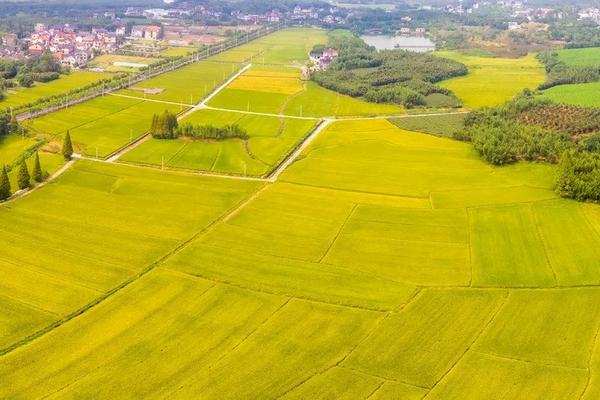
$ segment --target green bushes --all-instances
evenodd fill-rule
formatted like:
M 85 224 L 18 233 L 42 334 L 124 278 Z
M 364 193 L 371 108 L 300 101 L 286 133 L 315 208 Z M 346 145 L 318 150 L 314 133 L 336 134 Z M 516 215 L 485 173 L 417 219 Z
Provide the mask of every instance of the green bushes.
M 247 140 L 249 137 L 246 131 L 237 124 L 231 124 L 220 127 L 209 125 L 196 125 L 189 123 L 185 123 L 179 126 L 176 115 L 166 111 L 162 114 L 153 116 L 150 132 L 153 138 L 160 139 L 175 139 L 179 137 L 184 137 L 196 140 L 224 140 L 232 138 Z
M 513 163 L 519 160 L 538 161 L 544 161 L 554 163 L 558 162 L 563 151 L 574 146 L 567 135 L 533 126 L 525 126 L 494 115 L 488 118 L 469 125 L 464 129 L 455 134 L 456 139 L 469 140 L 473 142 L 474 147 L 483 159 L 494 165 L 503 165 Z
M 64 139 L 62 147 L 62 154 L 65 159 L 66 160 L 70 160 L 72 156 L 73 152 L 73 147 L 69 131 L 67 131 L 65 136 Z
M 546 52 L 538 54 L 538 59 L 544 64 L 547 75 L 547 80 L 538 87 L 539 90 L 544 90 L 556 86 L 568 84 L 586 83 L 595 82 L 600 79 L 600 71 L 598 67 L 582 66 L 569 66 L 564 62 L 559 60 L 558 52 Z
M 473 142 L 474 147 L 483 159 L 494 165 L 503 165 L 522 160 L 559 163 L 556 186 L 556 190 L 561 196 L 578 200 L 600 201 L 600 122 L 596 123 L 598 110 L 579 107 L 571 108 L 546 101 L 541 101 L 524 96 L 497 108 L 483 110 L 470 114 L 465 120 L 465 128 L 455 133 L 454 138 Z M 591 136 L 586 134 L 596 132 Z
M 24 190 L 29 188 L 31 184 L 30 183 L 31 177 L 28 170 L 25 160 L 22 160 L 20 164 L 17 181 L 18 182 L 18 186 L 20 190 Z
M 36 73 L 32 75 L 33 79 L 38 82 L 49 82 L 58 79 L 61 75 L 57 72 L 45 72 L 43 73 Z
M 166 109 L 162 115 L 154 115 L 152 121 L 151 125 L 150 132 L 153 138 L 160 139 L 173 139 L 177 137 L 176 131 L 178 127 L 177 115 L 171 113 Z
M 583 150 L 570 150 L 563 154 L 559 168 L 556 189 L 561 196 L 574 199 L 581 201 L 587 200 L 600 201 L 600 152 L 590 152 Z
M 211 125 L 194 125 L 189 123 L 185 123 L 176 130 L 176 135 L 179 137 L 184 137 L 201 140 L 215 140 L 219 141 L 234 138 L 245 140 L 249 139 L 249 136 L 245 130 L 236 124 L 231 124 L 220 127 L 216 127 Z
M 1 170 L 0 173 L 0 201 L 2 201 L 8 199 L 11 195 L 11 190 L 10 181 L 8 175 L 7 170 L 5 165 L 3 165 Z

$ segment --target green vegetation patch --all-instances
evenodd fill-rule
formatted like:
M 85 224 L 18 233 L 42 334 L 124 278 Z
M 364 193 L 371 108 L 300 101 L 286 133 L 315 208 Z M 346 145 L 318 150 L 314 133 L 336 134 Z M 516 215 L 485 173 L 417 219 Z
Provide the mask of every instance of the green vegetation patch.
M 395 118 L 388 120 L 395 125 L 404 130 L 426 133 L 438 136 L 448 137 L 452 137 L 454 133 L 462 129 L 464 125 L 465 114 L 450 114 L 446 115 L 442 115 L 420 116 L 400 118 Z
M 35 101 L 41 98 L 64 94 L 72 90 L 110 77 L 110 74 L 82 71 L 74 71 L 67 75 L 61 75 L 60 78 L 46 83 L 38 82 L 33 86 L 29 88 L 24 88 L 20 87 L 13 89 L 9 89 L 6 94 L 6 98 L 0 102 L 0 107 L 7 108 L 27 104 Z
M 248 140 L 234 138 L 223 140 L 196 140 L 189 138 L 183 138 L 166 140 L 150 139 L 123 156 L 123 161 L 172 167 L 233 174 L 261 176 L 266 174 L 274 167 L 309 133 L 316 123 L 312 120 L 307 120 L 246 114 L 207 109 L 197 111 L 181 121 L 181 125 L 187 123 L 203 126 L 223 127 L 227 125 L 236 125 L 247 132 Z

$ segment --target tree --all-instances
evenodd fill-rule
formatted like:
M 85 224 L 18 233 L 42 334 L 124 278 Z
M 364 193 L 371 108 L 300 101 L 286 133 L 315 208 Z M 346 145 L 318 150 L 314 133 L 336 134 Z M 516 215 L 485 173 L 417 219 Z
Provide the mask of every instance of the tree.
M 32 171 L 32 177 L 35 182 L 42 182 L 43 180 L 43 174 L 40 163 L 38 151 L 35 154 L 33 170 Z
M 11 189 L 10 182 L 6 168 L 6 166 L 3 166 L 1 171 L 0 172 L 0 200 L 4 200 L 8 199 L 11 195 Z
M 34 83 L 34 81 L 33 77 L 29 74 L 24 74 L 19 80 L 19 85 L 21 85 L 23 87 L 27 88 L 31 87 Z
M 10 133 L 19 133 L 19 129 L 20 127 L 17 119 L 15 114 L 13 113 L 11 117 L 9 128 Z
M 64 140 L 62 148 L 62 154 L 66 160 L 70 160 L 72 156 L 73 152 L 73 148 L 69 130 L 68 132 L 67 130 Z
M 30 179 L 31 179 L 25 160 L 22 160 L 19 168 L 18 179 L 18 186 L 21 191 L 30 187 Z

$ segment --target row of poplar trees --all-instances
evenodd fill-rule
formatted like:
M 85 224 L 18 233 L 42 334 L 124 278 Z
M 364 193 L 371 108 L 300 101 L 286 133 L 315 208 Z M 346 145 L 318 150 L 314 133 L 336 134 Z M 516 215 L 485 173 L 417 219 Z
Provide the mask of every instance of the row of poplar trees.
M 41 167 L 39 156 L 37 150 L 34 157 L 34 162 L 31 174 L 29 172 L 25 159 L 22 159 L 19 165 L 19 169 L 17 179 L 18 190 L 25 190 L 31 188 L 31 180 L 39 183 L 43 181 L 45 177 Z M 12 190 L 6 165 L 3 165 L 0 171 L 0 201 L 7 200 L 12 194 Z M 67 131 L 62 148 L 62 154 L 66 160 L 70 160 L 73 153 L 73 148 L 70 133 Z

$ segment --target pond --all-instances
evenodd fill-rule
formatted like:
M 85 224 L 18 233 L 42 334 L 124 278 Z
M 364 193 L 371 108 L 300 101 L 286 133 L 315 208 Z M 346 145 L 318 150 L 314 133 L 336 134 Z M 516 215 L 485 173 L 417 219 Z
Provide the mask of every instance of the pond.
M 400 49 L 417 52 L 426 52 L 435 50 L 435 44 L 428 38 L 421 36 L 398 36 L 376 35 L 365 35 L 360 37 L 369 45 L 374 46 L 377 50 L 394 49 Z

